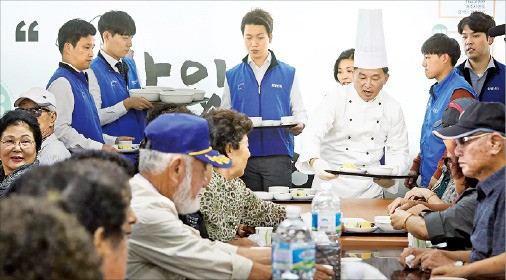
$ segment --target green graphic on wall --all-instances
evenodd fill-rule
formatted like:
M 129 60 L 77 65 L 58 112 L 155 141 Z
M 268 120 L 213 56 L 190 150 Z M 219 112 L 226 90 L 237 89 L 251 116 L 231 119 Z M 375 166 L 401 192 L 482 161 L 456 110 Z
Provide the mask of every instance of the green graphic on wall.
M 442 24 L 436 24 L 432 29 L 432 34 L 441 33 L 447 35 L 447 31 L 448 31 L 446 26 Z
M 1 81 L 0 98 L 0 116 L 2 116 L 8 111 L 12 109 L 11 105 L 12 105 L 11 97 L 10 93 L 4 84 Z

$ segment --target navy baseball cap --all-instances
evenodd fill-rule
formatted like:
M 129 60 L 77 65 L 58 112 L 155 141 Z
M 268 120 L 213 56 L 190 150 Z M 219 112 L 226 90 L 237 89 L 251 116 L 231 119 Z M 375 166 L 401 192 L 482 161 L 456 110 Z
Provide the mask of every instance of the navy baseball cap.
M 456 124 L 458 121 L 462 113 L 468 108 L 472 105 L 477 103 L 479 101 L 473 98 L 459 98 L 450 102 L 442 117 L 442 126 L 443 128 L 451 126 Z
M 188 114 L 180 113 L 168 113 L 159 116 L 148 124 L 145 130 L 146 143 L 144 148 L 167 153 L 187 154 L 194 157 L 201 161 L 208 163 L 216 167 L 224 168 L 228 168 L 232 165 L 232 161 L 227 157 L 212 149 L 210 142 L 208 123 L 204 118 Z
M 478 132 L 498 132 L 505 136 L 505 108 L 504 104 L 496 102 L 479 102 L 471 106 L 463 112 L 458 121 L 455 125 L 437 130 L 432 133 L 437 137 L 443 139 L 455 139 L 471 135 Z

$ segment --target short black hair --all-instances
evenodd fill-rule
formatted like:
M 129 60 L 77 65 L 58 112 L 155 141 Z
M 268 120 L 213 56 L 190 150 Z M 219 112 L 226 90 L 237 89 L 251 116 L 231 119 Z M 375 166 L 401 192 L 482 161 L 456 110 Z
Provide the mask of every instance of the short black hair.
M 134 21 L 130 15 L 125 12 L 121 11 L 113 11 L 113 10 L 103 14 L 100 18 L 98 22 L 98 28 L 100 35 L 103 41 L 103 33 L 106 31 L 110 32 L 113 36 L 116 34 L 122 35 L 132 36 L 136 34 L 136 26 Z
M 241 31 L 244 36 L 244 33 L 245 25 L 263 25 L 265 28 L 269 37 L 272 33 L 273 29 L 273 21 L 272 16 L 268 12 L 264 10 L 259 8 L 254 8 L 256 9 L 253 9 L 249 12 L 242 18 L 241 27 Z
M 426 40 L 422 46 L 421 49 L 422 54 L 426 55 L 427 54 L 435 54 L 439 56 L 446 54 L 450 55 L 451 61 L 451 65 L 454 67 L 460 57 L 461 53 L 459 43 L 454 39 L 449 37 L 445 34 L 441 33 L 436 33 Z
M 84 20 L 80 19 L 72 19 L 63 24 L 58 33 L 58 47 L 61 54 L 63 54 L 64 44 L 67 43 L 71 43 L 74 48 L 82 37 L 83 38 L 96 34 L 96 28 L 90 23 Z
M 482 12 L 474 11 L 469 16 L 465 17 L 459 22 L 458 26 L 458 30 L 459 34 L 462 34 L 463 30 L 466 25 L 474 32 L 481 32 L 485 33 L 488 39 L 488 30 L 491 28 L 496 26 L 495 20 L 490 16 Z
M 334 65 L 334 79 L 338 82 L 339 82 L 337 78 L 338 71 L 339 65 L 342 60 L 349 59 L 354 60 L 354 52 L 355 50 L 356 49 L 352 48 L 342 52 L 337 59 Z
M 0 219 L 2 223 L 0 227 L 0 279 L 23 279 L 30 280 L 53 279 L 102 279 L 103 275 L 100 270 L 102 260 L 97 254 L 90 237 L 74 217 L 64 212 L 54 204 L 45 199 L 26 196 L 17 196 L 3 199 L 0 203 Z
M 94 159 L 81 160 L 80 161 L 70 159 L 65 161 L 57 163 L 55 166 L 60 171 L 58 175 L 55 171 L 53 178 L 60 181 L 62 176 L 67 182 L 64 190 L 59 201 L 62 208 L 76 216 L 79 221 L 92 236 L 99 227 L 104 227 L 104 238 L 111 238 L 114 244 L 118 244 L 123 237 L 123 232 L 122 227 L 127 218 L 126 214 L 126 210 L 129 204 L 129 196 L 124 194 L 130 194 L 128 181 L 128 177 L 120 167 L 111 162 Z
M 0 120 L 0 137 L 9 126 L 14 126 L 19 124 L 24 123 L 28 125 L 30 130 L 33 134 L 36 145 L 36 149 L 37 153 L 40 150 L 42 142 L 42 135 L 39 124 L 36 118 L 27 111 L 23 110 L 11 110 L 4 115 Z
M 109 151 L 102 150 L 86 149 L 83 149 L 76 151 L 72 154 L 70 159 L 75 160 L 93 159 L 97 159 L 105 161 L 109 161 L 114 163 L 121 167 L 129 177 L 133 177 L 137 173 L 135 166 L 132 161 L 123 155 L 122 154 Z

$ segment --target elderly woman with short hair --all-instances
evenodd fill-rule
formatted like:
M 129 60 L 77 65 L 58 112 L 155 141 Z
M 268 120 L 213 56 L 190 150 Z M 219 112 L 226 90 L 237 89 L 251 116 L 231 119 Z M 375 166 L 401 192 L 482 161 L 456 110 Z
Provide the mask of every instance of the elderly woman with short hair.
M 201 193 L 201 209 L 210 239 L 228 242 L 235 239 L 240 223 L 251 227 L 262 226 L 276 226 L 285 218 L 285 210 L 282 206 L 269 202 L 261 200 L 251 191 L 239 177 L 243 175 L 250 154 L 248 146 L 248 134 L 252 129 L 253 125 L 251 121 L 246 115 L 233 110 L 217 109 L 203 115 L 209 123 L 211 145 L 213 149 L 218 151 L 231 159 L 233 163 L 232 167 L 226 169 L 214 168 L 211 180 L 207 188 L 203 189 Z
M 0 198 L 10 191 L 11 186 L 14 181 L 33 166 L 38 164 L 37 153 L 40 149 L 42 142 L 42 135 L 36 118 L 26 111 L 13 110 L 6 113 L 0 120 Z

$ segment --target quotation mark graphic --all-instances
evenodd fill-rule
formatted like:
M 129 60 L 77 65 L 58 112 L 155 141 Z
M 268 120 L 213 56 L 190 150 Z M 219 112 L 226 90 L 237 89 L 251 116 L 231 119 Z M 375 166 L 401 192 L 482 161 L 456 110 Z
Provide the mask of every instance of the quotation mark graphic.
M 27 41 L 27 37 L 26 32 L 27 31 L 21 30 L 26 24 L 23 20 L 16 26 L 16 35 L 15 33 L 16 38 L 16 42 L 23 42 Z M 28 42 L 37 42 L 38 40 L 38 32 L 33 29 L 38 25 L 38 21 L 34 21 L 29 25 L 28 32 Z

